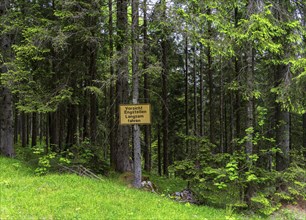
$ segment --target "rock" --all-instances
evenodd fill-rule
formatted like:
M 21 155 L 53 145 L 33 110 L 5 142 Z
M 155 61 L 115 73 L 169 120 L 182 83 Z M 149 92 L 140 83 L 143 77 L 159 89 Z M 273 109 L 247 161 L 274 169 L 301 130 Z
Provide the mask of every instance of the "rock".
M 173 198 L 177 201 L 182 202 L 186 202 L 193 203 L 193 204 L 197 203 L 197 201 L 194 196 L 191 190 L 187 189 L 184 189 L 184 190 L 180 192 L 176 192 L 172 194 L 172 198 Z
M 156 187 L 154 185 L 151 181 L 142 181 L 141 184 L 142 188 L 147 191 L 154 192 L 155 194 L 156 190 L 155 192 Z

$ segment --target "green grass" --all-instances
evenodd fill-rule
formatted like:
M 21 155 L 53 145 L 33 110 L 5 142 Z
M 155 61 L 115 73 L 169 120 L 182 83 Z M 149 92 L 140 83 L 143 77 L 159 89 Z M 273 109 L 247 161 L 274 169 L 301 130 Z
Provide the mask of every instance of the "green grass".
M 247 219 L 233 214 L 232 210 L 216 209 L 208 207 L 177 203 L 167 198 L 151 193 L 129 188 L 113 180 L 108 179 L 96 180 L 86 178 L 73 175 L 63 175 L 53 174 L 40 177 L 34 175 L 34 171 L 26 166 L 21 162 L 16 160 L 0 157 L 0 218 L 1 220 L 8 219 L 88 219 L 92 220 L 99 219 Z
M 150 180 L 155 184 L 156 184 L 158 192 L 161 193 L 166 194 L 170 193 L 179 192 L 186 188 L 187 188 L 187 182 L 181 179 L 177 178 L 170 178 L 162 177 L 154 175 L 150 175 Z

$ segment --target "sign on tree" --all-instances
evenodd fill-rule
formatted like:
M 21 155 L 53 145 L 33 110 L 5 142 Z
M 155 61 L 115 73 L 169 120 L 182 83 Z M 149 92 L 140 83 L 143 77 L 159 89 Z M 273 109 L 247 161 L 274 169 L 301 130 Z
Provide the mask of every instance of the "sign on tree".
M 124 104 L 120 105 L 120 125 L 124 125 L 143 124 L 151 124 L 151 105 L 149 104 Z

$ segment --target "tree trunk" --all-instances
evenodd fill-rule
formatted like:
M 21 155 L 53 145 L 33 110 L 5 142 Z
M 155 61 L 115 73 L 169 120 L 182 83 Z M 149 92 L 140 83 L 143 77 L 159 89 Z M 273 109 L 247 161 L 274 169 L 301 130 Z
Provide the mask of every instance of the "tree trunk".
M 109 100 L 110 111 L 109 112 L 109 135 L 110 155 L 110 164 L 112 168 L 115 168 L 116 153 L 115 146 L 116 148 L 115 139 L 115 125 L 114 121 L 115 111 L 115 105 L 116 103 L 114 94 L 115 90 L 114 79 L 115 75 L 114 71 L 113 56 L 114 52 L 113 33 L 113 0 L 109 0 L 108 2 L 109 14 L 109 55 L 110 63 L 109 61 L 110 69 L 110 73 L 111 77 L 110 81 Z
M 79 119 L 79 131 L 80 140 L 83 141 L 84 141 L 85 137 L 89 137 L 85 135 L 86 133 L 87 118 L 87 114 L 86 114 L 88 107 L 86 103 L 88 102 L 86 102 L 88 98 L 87 91 L 83 91 L 82 94 L 83 97 L 84 95 L 85 101 L 80 106 L 79 104 L 79 109 L 80 109 L 78 117 Z M 82 82 L 84 83 L 84 87 L 87 87 L 86 82 Z
M 46 141 L 45 149 L 45 153 L 46 155 L 49 151 L 50 144 L 49 129 L 49 125 L 50 127 L 49 122 L 49 113 L 48 113 L 44 115 L 45 117 L 45 122 L 46 120 L 44 132 L 45 133 Z
M 90 95 L 90 125 L 89 123 L 90 131 L 90 140 L 91 144 L 95 145 L 96 144 L 97 134 L 97 99 L 96 94 L 92 93 Z M 90 47 L 90 58 L 89 69 L 90 81 L 90 85 L 93 86 L 95 85 L 95 81 L 97 77 L 97 63 L 96 65 L 97 59 L 97 47 L 96 43 L 92 43 L 92 44 Z
M 66 145 L 66 149 L 70 149 L 69 148 L 77 143 L 77 135 L 76 137 L 77 131 L 77 125 L 78 121 L 77 116 L 77 106 L 72 104 L 70 104 L 68 105 L 67 114 L 68 118 L 67 119 L 67 128 Z M 50 136 L 50 145 L 52 145 L 51 140 L 51 133 Z M 51 124 L 48 125 L 51 126 Z
M 164 175 L 168 176 L 169 156 L 168 142 L 169 124 L 169 114 L 168 93 L 168 71 L 169 73 L 168 66 L 168 44 L 167 35 L 165 32 L 161 43 L 162 53 L 162 95 L 163 103 L 162 108 L 163 130 L 163 169 Z M 166 1 L 164 0 L 162 1 L 163 13 L 163 18 L 166 19 Z M 162 31 L 166 32 L 166 29 Z
M 241 95 L 239 90 L 238 89 L 235 93 L 235 101 L 234 105 L 235 117 L 235 136 L 233 137 L 237 138 L 241 138 Z M 235 61 L 235 68 L 236 78 L 238 79 L 238 83 L 240 83 L 238 77 L 239 79 L 239 68 L 238 61 Z M 236 148 L 236 144 L 234 144 L 234 149 Z
M 43 121 L 44 116 L 43 113 L 39 113 L 39 142 L 41 145 L 43 141 L 44 129 L 44 119 Z
M 144 80 L 144 99 L 146 103 L 150 103 L 149 90 L 149 77 L 147 72 L 146 71 L 148 67 L 148 46 L 147 25 L 147 0 L 143 0 L 143 23 L 143 40 L 144 44 L 143 49 L 143 60 Z M 151 126 L 149 125 L 145 125 L 144 138 L 145 145 L 144 148 L 144 168 L 146 172 L 150 172 L 151 170 Z
M 214 144 L 215 144 L 215 124 L 216 122 L 214 116 L 215 118 L 214 107 L 214 95 L 213 97 L 214 89 L 213 77 L 212 68 L 212 61 L 211 50 L 209 46 L 208 48 L 207 56 L 208 58 L 208 75 L 209 93 L 209 111 L 210 129 L 209 138 L 211 143 Z
M 26 127 L 27 125 L 26 130 L 26 145 L 29 146 L 30 144 L 30 138 L 31 134 L 30 136 L 31 130 L 31 120 L 30 115 L 28 112 L 26 115 Z
M 163 53 L 162 59 L 163 63 L 162 80 L 162 93 L 163 103 L 162 108 L 163 128 L 163 169 L 164 175 L 168 175 L 169 156 L 168 143 L 168 130 L 169 124 L 168 120 L 169 116 L 168 110 L 169 112 L 168 105 L 168 79 L 167 60 L 167 42 L 163 41 L 162 43 Z
M 247 115 L 246 122 L 246 137 L 247 137 L 245 145 L 245 150 L 247 158 L 246 157 L 247 163 L 247 170 L 252 166 L 252 160 L 250 160 L 250 157 L 253 153 L 253 143 L 254 121 L 254 99 L 253 95 L 254 85 L 254 54 L 253 43 L 250 39 L 246 44 L 246 66 L 247 64 L 246 71 L 246 90 L 247 98 L 246 111 Z M 253 195 L 254 191 L 254 187 L 252 183 L 248 182 L 246 185 L 244 199 L 248 205 L 252 204 L 251 203 L 251 199 Z M 247 17 L 250 18 L 252 14 L 258 11 L 258 7 L 253 0 L 249 0 L 248 3 L 247 13 Z
M 12 95 L 9 90 L 8 88 L 0 86 L 0 150 L 3 155 L 7 156 L 12 157 L 15 155 L 14 148 L 14 130 L 13 126 L 14 122 L 13 115 L 13 107 L 12 109 L 13 104 Z
M 139 51 L 138 44 L 139 38 L 138 34 L 139 34 L 138 28 L 139 24 L 139 1 L 137 0 L 132 0 L 132 62 L 133 84 L 133 104 L 138 104 L 139 102 Z M 133 133 L 134 155 L 134 182 L 133 184 L 135 188 L 140 188 L 141 186 L 141 179 L 142 174 L 141 165 L 141 156 L 140 133 L 140 128 L 137 124 L 133 126 Z
M 215 122 L 214 97 L 213 95 L 214 91 L 213 75 L 212 64 L 212 60 L 211 47 L 212 46 L 208 45 L 207 50 L 207 57 L 208 67 L 207 65 L 208 71 L 208 76 L 209 96 L 209 115 L 210 127 L 209 125 L 210 130 L 209 137 L 210 141 L 212 144 L 216 144 L 215 137 L 216 136 L 215 131 L 215 126 L 216 120 Z M 208 39 L 212 38 L 212 24 L 210 20 L 208 23 Z M 211 9 L 208 9 L 207 12 L 208 15 L 211 15 Z
M 226 152 L 225 151 L 225 144 L 226 146 L 225 137 L 225 129 L 224 129 L 226 117 L 225 119 L 224 114 L 225 103 L 224 98 L 224 81 L 223 76 L 222 61 L 220 64 L 221 68 L 220 77 L 220 147 L 219 151 L 222 153 Z
M 276 113 L 277 123 L 278 123 L 276 131 L 276 142 L 278 147 L 281 151 L 282 152 L 277 152 L 276 157 L 276 171 L 280 171 L 284 170 L 289 167 L 289 161 L 290 163 L 289 154 L 290 148 L 289 129 L 290 131 L 289 122 L 290 118 L 289 113 L 290 112 L 282 110 L 280 104 L 277 104 Z
M 241 113 L 241 95 L 239 90 L 238 90 L 234 92 L 234 101 L 233 99 L 234 105 L 233 126 L 235 127 L 233 130 L 233 136 L 236 140 L 236 138 L 241 138 L 241 127 L 240 125 L 241 121 L 240 117 Z M 234 63 L 235 73 L 235 78 L 239 85 L 240 82 L 240 78 L 239 75 L 240 71 L 239 60 L 239 54 L 238 57 L 235 57 Z M 235 16 L 234 14 L 235 20 L 235 27 L 237 28 L 240 19 L 238 13 L 238 7 L 235 7 Z M 234 141 L 232 147 L 232 151 L 233 153 L 236 149 L 236 144 Z M 237 54 L 241 53 L 238 51 L 238 48 L 235 49 L 237 50 L 236 52 Z
M 66 108 L 64 106 L 60 105 L 58 109 L 58 121 L 59 119 L 58 126 L 59 131 L 58 144 L 59 152 L 62 152 L 64 149 L 64 145 L 63 147 L 64 142 L 65 126 L 65 114 Z
M 282 108 L 282 103 L 276 103 L 276 142 L 277 146 L 280 150 L 280 152 L 277 152 L 276 157 L 276 171 L 280 171 L 284 170 L 289 167 L 290 160 L 289 156 L 290 146 L 290 113 Z M 289 66 L 283 65 L 282 65 L 277 68 L 276 79 L 277 86 L 282 86 L 279 84 L 284 83 L 285 86 L 289 86 L 290 82 L 289 80 L 290 78 Z
M 50 143 L 50 147 L 52 152 L 59 152 L 59 132 L 60 134 L 59 127 L 59 122 L 58 113 L 57 111 L 55 112 L 50 112 L 49 115 L 49 131 Z
M 229 108 L 230 113 L 229 118 L 230 124 L 229 141 L 230 145 L 228 147 L 228 153 L 230 153 L 230 154 L 234 152 L 234 145 L 236 133 L 235 126 L 235 111 L 234 107 L 235 103 L 235 93 L 234 91 L 230 91 L 230 109 Z
M 1 77 L 2 73 L 7 73 L 7 68 L 1 61 L 0 78 L 0 152 L 6 156 L 12 157 L 15 154 L 14 149 L 14 131 L 13 102 L 13 98 L 11 93 L 9 89 L 1 83 Z M 0 37 L 0 41 L 1 55 L 3 55 L 4 62 L 8 62 L 12 57 L 10 49 L 11 49 L 11 41 L 10 36 L 6 35 Z M 10 5 L 10 0 L 3 0 L 0 4 L 0 17 L 6 14 L 8 9 Z
M 303 125 L 303 146 L 304 158 L 306 158 L 306 113 L 304 113 L 302 117 Z M 303 16 L 303 27 L 306 28 L 306 7 L 302 7 L 301 10 L 301 12 Z M 305 46 L 306 44 L 306 40 L 304 37 L 304 41 L 303 42 Z M 306 53 L 304 53 L 304 55 L 305 57 Z M 306 91 L 306 89 L 303 90 Z
M 117 47 L 117 51 L 120 57 L 119 57 L 117 65 L 117 105 L 116 118 L 117 124 L 119 121 L 119 104 L 128 103 L 128 96 L 129 92 L 128 81 L 128 43 L 127 28 L 128 24 L 127 15 L 127 0 L 117 0 L 117 32 L 118 38 Z M 129 158 L 130 154 L 129 149 L 129 127 L 125 126 L 117 125 L 117 131 L 116 162 L 115 160 L 116 165 L 115 167 L 116 171 L 123 172 L 130 171 L 131 169 Z
M 276 142 L 277 146 L 281 151 L 276 153 L 276 170 L 281 171 L 286 169 L 289 167 L 290 161 L 289 153 L 290 151 L 290 114 L 287 110 L 283 109 L 282 103 L 276 102 Z M 275 78 L 276 87 L 289 87 L 291 83 L 291 74 L 289 65 L 280 64 L 274 69 L 278 72 L 275 73 L 276 80 Z M 289 17 L 289 12 L 285 17 L 283 11 L 288 12 L 288 7 L 289 1 L 282 1 L 278 0 L 277 2 L 279 6 L 280 11 L 275 11 L 275 15 L 279 22 L 287 21 Z M 287 59 L 290 57 L 288 43 L 284 42 L 283 47 L 283 53 L 280 58 L 283 59 Z
M 224 101 L 224 115 L 223 113 L 224 121 L 224 127 L 223 125 L 224 133 L 224 143 L 225 145 L 223 151 L 224 149 L 224 153 L 229 153 L 229 149 L 228 151 L 230 145 L 230 141 L 229 134 L 228 129 L 229 131 L 228 114 L 228 100 L 227 100 L 225 95 L 226 95 L 225 91 L 224 90 L 224 81 L 223 84 L 223 94 L 222 94 L 224 98 L 223 97 Z
M 26 147 L 27 145 L 27 141 L 26 139 L 27 137 L 26 132 L 27 134 L 26 128 L 27 130 L 26 119 L 26 114 L 25 112 L 21 112 L 21 145 L 22 147 Z
M 158 138 L 157 142 L 158 140 L 157 144 L 158 146 L 157 145 L 158 150 L 157 148 L 158 151 L 157 153 L 158 159 L 158 172 L 159 176 L 162 176 L 162 159 L 161 150 L 162 152 L 161 146 L 162 142 L 161 144 L 161 131 L 159 123 L 157 126 L 158 126 L 157 131 L 157 140 Z
M 196 66 L 196 48 L 194 45 L 193 50 L 193 75 L 194 83 L 193 88 L 194 104 L 193 102 L 194 108 L 194 134 L 197 138 L 198 134 L 198 128 L 197 124 L 198 116 L 198 110 L 197 93 L 197 76 L 196 71 L 197 73 Z
M 304 113 L 302 117 L 303 117 L 302 121 L 303 119 L 303 146 L 304 150 L 303 148 L 304 154 L 305 159 L 306 157 L 306 113 Z
M 18 143 L 18 139 L 19 125 L 19 117 L 18 115 L 19 113 L 16 107 L 15 106 L 14 113 L 14 145 Z
M 247 138 L 245 148 L 247 156 L 251 155 L 253 152 L 253 130 L 254 128 L 253 123 L 254 119 L 253 106 L 253 80 L 253 50 L 252 46 L 248 46 L 250 47 L 246 49 L 249 51 L 245 54 L 247 54 L 247 70 L 246 74 L 247 82 L 247 95 L 248 93 L 247 107 L 246 112 L 247 110 L 246 132 Z
M 202 55 L 202 51 L 203 49 L 201 44 L 200 49 L 200 136 L 203 137 L 204 137 L 204 77 L 203 66 Z
M 37 133 L 38 129 L 37 124 L 37 114 L 38 113 L 34 112 L 32 114 L 32 141 L 31 146 L 33 147 L 37 145 Z
M 188 99 L 189 87 L 188 76 L 189 72 L 188 55 L 188 37 L 186 32 L 185 41 L 185 134 L 187 138 L 189 135 L 189 110 Z M 189 150 L 189 142 L 186 137 L 185 145 L 186 143 L 186 151 L 188 154 Z

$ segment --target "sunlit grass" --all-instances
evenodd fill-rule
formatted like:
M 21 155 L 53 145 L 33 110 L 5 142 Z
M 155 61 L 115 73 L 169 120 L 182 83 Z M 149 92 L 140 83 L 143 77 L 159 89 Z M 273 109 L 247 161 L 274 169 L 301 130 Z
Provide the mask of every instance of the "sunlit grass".
M 1 200 L 0 219 L 102 219 L 244 219 L 228 210 L 185 204 L 180 204 L 162 196 L 139 190 L 129 188 L 110 179 L 96 180 L 91 179 L 74 175 L 60 175 L 54 174 L 41 177 L 35 176 L 33 170 L 29 169 L 19 161 L 0 157 L 1 172 L 0 175 L 0 184 Z

